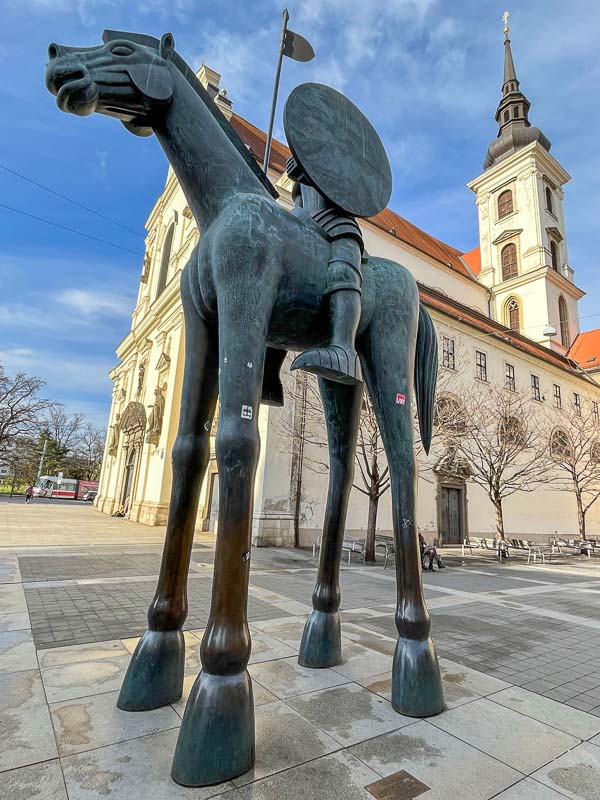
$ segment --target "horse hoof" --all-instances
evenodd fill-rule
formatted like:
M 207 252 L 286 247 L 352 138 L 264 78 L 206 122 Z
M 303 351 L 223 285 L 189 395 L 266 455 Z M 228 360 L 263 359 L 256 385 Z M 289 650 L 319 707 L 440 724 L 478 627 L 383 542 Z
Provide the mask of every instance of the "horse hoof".
M 254 710 L 251 679 L 247 671 L 239 674 L 222 676 L 209 674 L 203 671 L 199 675 L 192 688 L 185 710 L 174 755 L 171 776 L 176 783 L 185 786 L 206 786 L 222 783 L 242 774 L 254 766 L 255 754 Z
M 426 717 L 438 714 L 444 710 L 444 700 L 441 673 L 432 639 L 418 640 L 400 637 L 397 643 L 394 657 L 392 675 L 392 705 L 395 710 L 404 715 L 419 717 Z
M 340 617 L 337 612 L 329 613 L 313 610 L 306 622 L 299 652 L 298 663 L 302 666 L 317 669 L 332 667 L 342 662 Z
M 181 698 L 183 690 L 185 653 L 184 637 L 182 630 L 168 631 L 157 631 L 147 630 L 138 644 L 130 662 L 117 702 L 117 707 L 126 711 L 146 711 L 175 703 Z

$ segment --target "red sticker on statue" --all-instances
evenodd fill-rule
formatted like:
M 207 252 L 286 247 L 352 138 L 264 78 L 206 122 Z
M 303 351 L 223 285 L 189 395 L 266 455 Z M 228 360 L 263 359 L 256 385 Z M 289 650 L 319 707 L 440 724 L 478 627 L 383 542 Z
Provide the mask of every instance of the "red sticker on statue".
M 404 406 L 405 405 L 406 397 L 404 394 L 398 393 L 396 396 L 396 404 Z

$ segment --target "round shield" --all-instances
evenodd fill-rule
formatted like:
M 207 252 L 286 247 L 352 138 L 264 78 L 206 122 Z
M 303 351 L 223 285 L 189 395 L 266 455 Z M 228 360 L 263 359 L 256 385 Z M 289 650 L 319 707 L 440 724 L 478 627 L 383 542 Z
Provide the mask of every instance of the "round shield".
M 391 195 L 392 181 L 390 165 L 383 145 L 375 129 L 359 109 L 341 93 L 323 84 L 307 83 L 295 88 L 289 96 L 284 111 L 284 126 L 289 146 L 295 158 L 313 184 L 326 198 L 346 212 L 359 217 L 373 216 L 385 208 Z

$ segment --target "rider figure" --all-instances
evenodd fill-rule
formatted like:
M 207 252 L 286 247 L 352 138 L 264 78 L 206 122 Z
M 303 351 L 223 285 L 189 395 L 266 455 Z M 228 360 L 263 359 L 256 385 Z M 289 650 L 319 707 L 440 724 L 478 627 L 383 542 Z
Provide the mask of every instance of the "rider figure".
M 329 346 L 307 350 L 295 359 L 291 369 L 303 369 L 329 379 L 348 384 L 359 384 L 362 380 L 360 362 L 355 347 L 355 339 L 360 319 L 362 282 L 361 264 L 363 260 L 364 245 L 360 229 L 354 217 L 327 199 L 310 181 L 293 156 L 287 160 L 287 175 L 296 181 L 293 192 L 296 207 L 302 207 L 326 232 L 331 243 L 331 255 L 327 267 L 326 295 L 329 295 L 329 310 L 331 321 L 331 333 Z

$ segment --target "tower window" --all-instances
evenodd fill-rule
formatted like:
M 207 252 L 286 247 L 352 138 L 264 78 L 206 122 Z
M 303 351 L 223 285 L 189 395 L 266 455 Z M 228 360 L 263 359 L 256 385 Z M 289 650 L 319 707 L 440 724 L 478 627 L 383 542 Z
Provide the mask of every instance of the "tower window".
M 506 325 L 513 331 L 520 332 L 520 309 L 518 301 L 514 298 L 510 298 L 506 305 Z
M 508 110 L 504 112 L 504 121 L 507 122 L 509 121 L 510 115 Z
M 515 277 L 518 273 L 517 251 L 515 243 L 510 243 L 503 248 L 501 252 L 502 280 L 506 280 L 513 277 Z
M 516 105 L 513 109 L 513 117 L 516 118 L 518 117 L 519 111 L 519 107 L 517 106 Z
M 511 190 L 504 190 L 498 197 L 498 218 L 500 219 L 504 217 L 513 212 L 513 196 Z
M 174 224 L 172 224 L 169 229 L 166 235 L 163 243 L 161 263 L 156 292 L 156 297 L 158 298 L 165 288 L 167 283 L 168 272 L 174 233 Z
M 553 205 L 553 200 L 552 191 L 550 187 L 546 187 L 545 191 L 546 203 L 546 208 L 550 213 L 554 214 Z
M 558 303 L 561 340 L 563 346 L 568 347 L 570 346 L 570 339 L 569 322 L 567 306 L 566 302 L 562 296 L 560 296 Z
M 550 245 L 551 261 L 551 265 L 554 270 L 558 272 L 559 271 L 559 267 L 558 248 L 555 242 L 551 240 Z

